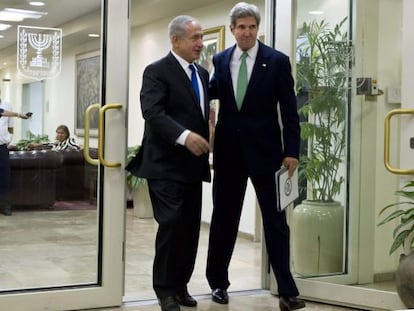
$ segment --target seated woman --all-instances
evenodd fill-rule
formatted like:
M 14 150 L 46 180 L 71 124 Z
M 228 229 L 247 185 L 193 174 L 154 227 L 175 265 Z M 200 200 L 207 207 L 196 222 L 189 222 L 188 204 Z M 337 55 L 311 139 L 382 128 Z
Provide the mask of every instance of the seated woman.
M 59 125 L 56 130 L 56 141 L 52 143 L 40 144 L 30 144 L 27 146 L 27 150 L 41 150 L 50 149 L 55 151 L 72 150 L 77 150 L 81 149 L 79 144 L 77 143 L 76 143 L 75 139 L 70 137 L 70 133 L 68 127 L 65 125 Z
M 76 143 L 75 139 L 70 137 L 70 133 L 68 127 L 64 125 L 61 125 L 57 127 L 56 132 L 56 141 L 50 146 L 52 146 L 52 150 L 58 151 L 67 150 L 78 150 L 80 149 L 80 145 Z

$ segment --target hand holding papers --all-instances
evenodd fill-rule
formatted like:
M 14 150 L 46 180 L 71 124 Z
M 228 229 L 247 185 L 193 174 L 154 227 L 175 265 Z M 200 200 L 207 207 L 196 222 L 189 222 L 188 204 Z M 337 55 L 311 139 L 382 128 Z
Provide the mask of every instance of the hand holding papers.
M 291 177 L 288 176 L 288 169 L 282 165 L 282 168 L 275 173 L 276 190 L 276 194 L 277 210 L 282 211 L 299 196 L 298 187 L 298 169 L 296 169 Z

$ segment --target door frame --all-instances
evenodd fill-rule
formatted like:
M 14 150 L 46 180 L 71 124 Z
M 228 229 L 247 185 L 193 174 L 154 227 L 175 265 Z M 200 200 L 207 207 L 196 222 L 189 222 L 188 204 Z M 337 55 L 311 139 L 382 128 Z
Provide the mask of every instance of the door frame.
M 374 246 L 372 242 L 376 236 L 374 230 L 367 231 L 363 225 L 367 223 L 375 228 L 374 220 L 370 212 L 360 208 L 364 203 L 365 196 L 360 197 L 361 187 L 361 175 L 370 173 L 363 169 L 357 159 L 366 158 L 360 151 L 351 153 L 354 159 L 353 164 L 350 168 L 348 204 L 353 207 L 349 209 L 348 218 L 348 269 L 344 274 L 326 277 L 319 277 L 305 279 L 295 278 L 297 285 L 302 297 L 309 300 L 344 306 L 383 310 L 389 310 L 397 307 L 404 308 L 397 293 L 355 286 L 349 284 L 366 283 L 373 278 L 373 266 Z M 266 0 L 267 16 L 273 17 L 274 23 L 270 23 L 265 33 L 275 40 L 269 43 L 291 57 L 289 59 L 295 59 L 295 37 L 297 0 Z M 352 124 L 351 131 L 350 149 L 359 150 L 363 139 L 362 130 L 363 124 Z M 266 279 L 270 280 L 270 284 L 265 284 L 270 287 L 272 293 L 277 294 L 277 286 L 273 275 L 269 275 Z M 358 10 L 355 3 L 352 14 L 358 15 Z M 266 260 L 263 260 L 263 270 L 266 270 Z M 354 18 L 352 28 L 355 28 L 356 18 Z M 295 70 L 295 63 L 292 61 L 292 69 Z M 350 116 L 354 121 L 359 118 Z

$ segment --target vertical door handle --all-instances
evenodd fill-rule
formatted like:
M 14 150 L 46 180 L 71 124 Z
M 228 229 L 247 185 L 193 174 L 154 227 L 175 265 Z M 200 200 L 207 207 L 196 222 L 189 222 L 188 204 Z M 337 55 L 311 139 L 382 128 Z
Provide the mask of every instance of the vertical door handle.
M 105 160 L 104 155 L 104 150 L 105 128 L 105 114 L 107 110 L 116 109 L 121 109 L 122 105 L 118 103 L 114 103 L 110 104 L 107 104 L 100 108 L 99 113 L 98 137 L 98 157 L 101 164 L 107 167 L 120 167 L 122 163 L 116 162 L 109 162 Z
M 92 104 L 85 110 L 84 123 L 84 147 L 83 151 L 84 157 L 87 162 L 92 165 L 97 166 L 99 165 L 99 160 L 97 159 L 92 158 L 89 153 L 90 123 L 90 117 L 92 110 L 97 109 L 99 110 L 100 106 L 97 102 L 96 104 Z
M 113 104 L 108 104 L 101 107 L 97 104 L 93 104 L 88 107 L 85 112 L 85 117 L 84 121 L 85 125 L 84 134 L 84 149 L 83 151 L 85 160 L 92 165 L 98 166 L 97 165 L 101 164 L 107 167 L 120 167 L 122 163 L 114 162 L 109 162 L 105 160 L 104 155 L 105 126 L 105 114 L 107 110 L 114 109 L 121 109 L 123 105 L 116 103 L 111 103 Z M 98 136 L 98 159 L 90 158 L 89 151 L 89 142 L 90 120 L 91 111 L 95 109 L 99 109 Z
M 414 115 L 414 109 L 395 109 L 388 112 L 385 118 L 384 129 L 384 164 L 387 170 L 394 174 L 401 175 L 407 175 L 414 174 L 414 169 L 405 169 L 395 168 L 391 166 L 390 161 L 390 121 L 393 116 L 398 115 Z

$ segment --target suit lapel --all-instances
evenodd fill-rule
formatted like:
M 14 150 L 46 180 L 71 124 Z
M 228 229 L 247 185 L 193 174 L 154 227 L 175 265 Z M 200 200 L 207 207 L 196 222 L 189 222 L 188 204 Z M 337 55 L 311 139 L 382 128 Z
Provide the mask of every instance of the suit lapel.
M 200 69 L 200 67 L 197 63 L 196 65 L 199 71 L 199 76 L 203 87 L 204 103 L 204 119 L 208 119 L 209 117 L 209 107 L 208 88 L 208 76 L 205 76 L 203 72 Z M 201 111 L 201 106 L 200 109 Z
M 231 48 L 226 50 L 223 55 L 223 67 L 227 69 L 223 72 L 223 81 L 228 81 L 232 91 L 233 97 L 234 105 L 236 105 L 236 97 L 234 93 L 234 88 L 232 80 L 231 72 L 231 68 L 230 66 L 233 53 L 236 47 L 236 45 L 235 45 Z
M 259 42 L 259 47 L 254 65 L 252 71 L 246 93 L 246 97 L 247 95 L 248 97 L 249 89 L 254 89 L 259 88 L 260 90 L 260 86 L 264 77 L 266 77 L 265 73 L 268 69 L 268 58 L 263 48 L 263 44 Z
M 184 82 L 179 84 L 183 85 L 192 96 L 193 101 L 195 106 L 199 111 L 201 115 L 203 113 L 202 112 L 197 96 L 193 87 L 191 81 L 188 76 L 184 69 L 173 55 L 171 52 L 168 55 L 168 56 L 171 66 L 173 66 L 172 71 L 173 72 L 177 73 L 177 81 L 182 81 Z M 205 108 L 208 103 L 206 84 L 206 83 L 201 76 L 201 74 L 199 74 L 199 76 L 202 82 L 204 93 L 204 98 Z M 196 63 L 196 65 L 199 70 L 199 67 Z M 205 111 L 207 110 L 206 108 Z

